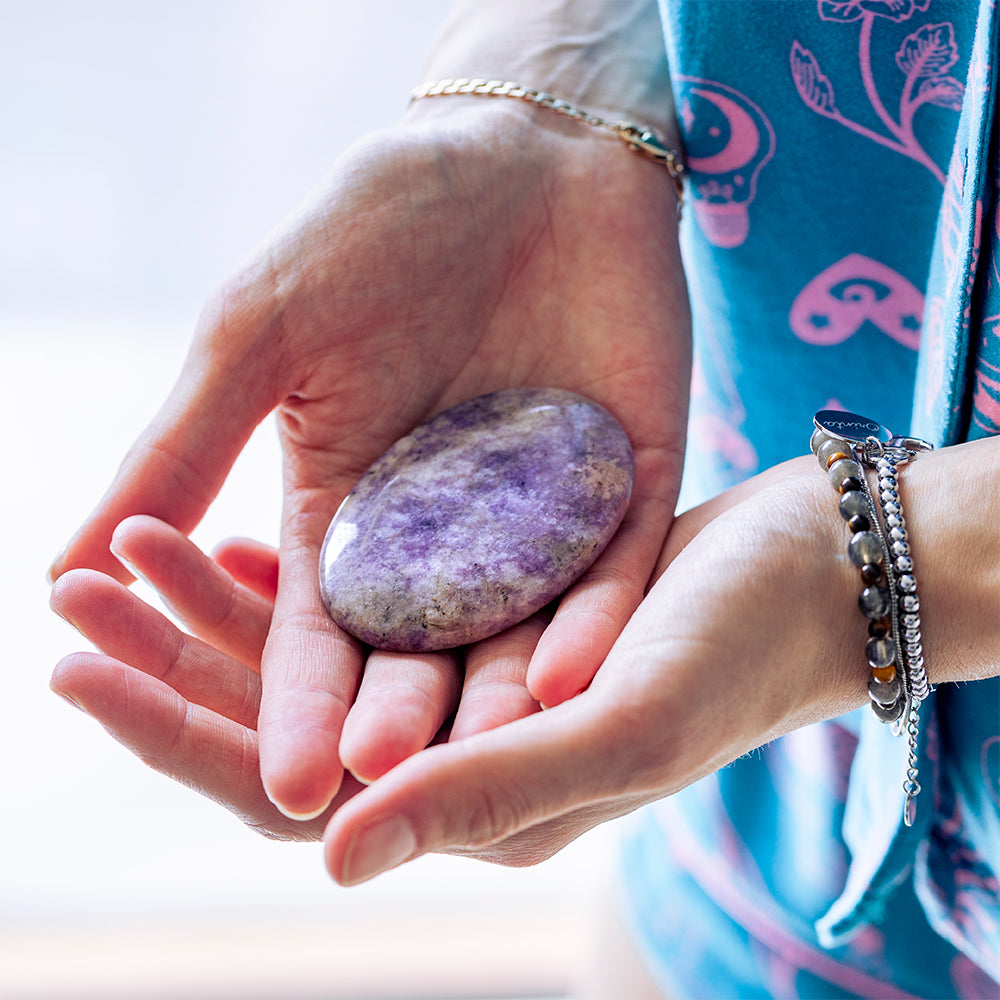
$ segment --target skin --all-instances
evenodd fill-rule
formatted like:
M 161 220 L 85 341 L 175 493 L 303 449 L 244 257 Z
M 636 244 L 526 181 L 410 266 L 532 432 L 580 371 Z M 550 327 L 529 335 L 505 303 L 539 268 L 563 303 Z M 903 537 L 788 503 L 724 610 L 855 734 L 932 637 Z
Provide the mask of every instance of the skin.
M 260 757 L 267 795 L 290 817 L 323 812 L 338 790 L 343 770 L 337 746 L 359 687 L 365 656 L 361 646 L 331 623 L 320 601 L 316 579 L 319 549 L 332 513 L 366 467 L 394 441 L 434 413 L 469 397 L 507 387 L 537 385 L 567 388 L 593 398 L 618 416 L 635 446 L 637 473 L 632 506 L 623 529 L 595 566 L 563 600 L 533 659 L 531 693 L 554 705 L 585 687 L 637 604 L 670 519 L 680 473 L 688 378 L 688 317 L 676 243 L 674 193 L 662 170 L 599 133 L 578 135 L 581 157 L 567 158 L 557 150 L 562 121 L 516 105 L 459 100 L 443 125 L 435 109 L 385 135 L 369 138 L 347 154 L 324 189 L 207 306 L 180 379 L 158 416 L 128 454 L 114 483 L 52 569 L 54 579 L 72 568 L 90 567 L 123 581 L 130 579 L 108 548 L 114 527 L 133 514 L 152 514 L 186 533 L 198 522 L 255 425 L 276 409 L 284 458 L 284 499 L 277 594 L 261 661 Z M 405 727 L 412 700 L 401 690 L 400 713 L 350 725 L 345 764 L 367 779 L 383 770 L 386 732 Z M 594 204 L 590 186 L 595 175 L 623 192 L 623 202 Z M 509 182 L 497 187 L 494 172 L 498 149 L 511 161 Z M 488 153 L 466 141 L 478 131 L 492 137 Z M 430 670 L 425 657 L 399 669 Z
M 866 703 L 865 621 L 856 609 L 859 575 L 846 556 L 846 531 L 825 477 L 811 456 L 775 468 L 677 519 L 659 557 L 654 583 L 586 692 L 556 708 L 494 727 L 496 697 L 518 699 L 539 622 L 529 622 L 508 634 L 505 649 L 524 644 L 502 672 L 485 652 L 481 665 L 469 670 L 450 739 L 411 754 L 368 787 L 348 779 L 325 816 L 293 824 L 267 800 L 257 770 L 258 739 L 253 723 L 258 659 L 270 604 L 259 585 L 275 555 L 243 541 L 227 544 L 213 565 L 176 530 L 150 518 L 132 518 L 116 532 L 116 545 L 203 638 L 188 637 L 119 584 L 89 570 L 70 573 L 53 588 L 52 605 L 104 652 L 69 656 L 55 669 L 53 688 L 96 717 L 111 733 L 149 764 L 220 802 L 268 837 L 324 840 L 327 869 L 342 884 L 353 884 L 426 852 L 458 853 L 513 866 L 538 863 L 596 824 L 663 797 L 779 735 Z M 926 658 L 933 683 L 974 680 L 1000 673 L 1000 619 L 984 612 L 1000 597 L 1000 531 L 987 525 L 971 536 L 963 519 L 952 517 L 956 494 L 972 505 L 990 503 L 1000 463 L 997 441 L 983 441 L 922 456 L 903 473 L 904 500 L 919 569 Z M 201 588 L 198 606 L 191 601 L 192 585 Z M 205 605 L 228 612 L 204 615 Z
M 681 468 L 690 374 L 690 327 L 676 235 L 674 189 L 662 171 L 596 129 L 511 101 L 455 97 L 418 103 L 392 131 L 366 138 L 343 157 L 320 190 L 207 304 L 177 387 L 128 455 L 108 492 L 53 566 L 53 607 L 102 650 L 62 660 L 52 683 L 152 766 L 219 801 L 269 837 L 324 839 L 327 864 L 335 879 L 351 884 L 424 852 L 449 851 L 514 865 L 540 861 L 593 825 L 672 792 L 785 731 L 864 703 L 863 625 L 854 609 L 857 583 L 828 486 L 811 459 L 780 468 L 671 523 Z M 326 523 L 357 477 L 390 443 L 435 412 L 480 393 L 521 385 L 555 385 L 590 396 L 618 416 L 636 448 L 637 483 L 626 523 L 597 564 L 561 601 L 550 623 L 538 618 L 455 656 L 371 655 L 333 625 L 319 603 L 315 566 Z M 513 2 L 502 5 L 459 3 L 429 63 L 427 77 L 518 77 L 601 113 L 623 109 L 671 138 L 669 88 L 654 4 Z M 954 513 L 956 496 L 973 509 L 992 509 L 997 453 L 990 444 L 923 457 L 905 474 L 915 487 L 909 514 L 921 575 L 928 664 L 936 681 L 995 674 L 998 623 L 979 612 L 996 600 L 998 543 L 989 517 L 972 534 Z M 275 410 L 284 453 L 285 500 L 279 553 L 245 541 L 227 544 L 212 563 L 184 538 L 206 510 L 254 426 Z M 130 594 L 125 563 L 148 578 L 200 638 L 185 635 Z

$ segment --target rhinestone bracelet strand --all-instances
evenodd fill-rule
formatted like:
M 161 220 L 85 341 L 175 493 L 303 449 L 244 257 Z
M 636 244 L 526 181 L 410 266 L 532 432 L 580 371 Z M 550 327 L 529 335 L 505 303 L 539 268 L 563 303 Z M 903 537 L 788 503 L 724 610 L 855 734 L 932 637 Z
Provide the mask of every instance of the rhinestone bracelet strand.
M 865 653 L 872 673 L 867 686 L 873 712 L 880 721 L 892 725 L 895 734 L 908 733 L 908 756 L 904 790 L 904 823 L 912 826 L 919 792 L 918 767 L 919 706 L 930 690 L 923 657 L 916 579 L 898 484 L 899 467 L 932 446 L 921 439 L 896 437 L 876 422 L 849 412 L 824 410 L 815 415 L 811 447 L 840 497 L 839 508 L 851 534 L 847 552 L 860 571 L 863 586 L 858 605 L 869 621 Z M 869 487 L 865 469 L 874 469 L 877 475 L 878 505 Z
M 676 191 L 679 217 L 683 200 L 683 184 L 684 166 L 678 153 L 667 146 L 654 130 L 629 121 L 604 119 L 545 92 L 510 81 L 492 80 L 481 78 L 456 78 L 425 82 L 411 92 L 411 100 L 450 95 L 470 95 L 515 98 L 547 109 L 591 126 L 607 130 L 619 137 L 630 149 L 663 166 L 670 177 Z

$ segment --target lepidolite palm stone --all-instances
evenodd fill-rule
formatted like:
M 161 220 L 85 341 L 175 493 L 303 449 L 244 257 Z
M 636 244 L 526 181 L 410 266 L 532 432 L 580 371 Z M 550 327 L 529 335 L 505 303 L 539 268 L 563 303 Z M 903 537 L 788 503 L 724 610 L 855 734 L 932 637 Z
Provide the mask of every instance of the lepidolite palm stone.
M 528 388 L 493 393 L 453 406 L 402 438 L 371 466 L 337 511 L 329 527 L 320 560 L 320 592 L 333 619 L 348 632 L 374 647 L 402 651 L 449 649 L 488 637 L 530 616 L 560 594 L 590 566 L 611 539 L 626 512 L 633 479 L 632 450 L 624 430 L 605 409 L 579 395 L 556 389 Z

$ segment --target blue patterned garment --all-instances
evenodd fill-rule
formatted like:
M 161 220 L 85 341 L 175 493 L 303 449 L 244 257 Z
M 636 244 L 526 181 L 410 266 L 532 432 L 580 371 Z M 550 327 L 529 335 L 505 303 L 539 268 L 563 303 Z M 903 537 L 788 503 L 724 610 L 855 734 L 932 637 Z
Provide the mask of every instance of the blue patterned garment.
M 695 364 L 685 499 L 694 503 L 777 462 L 807 451 L 812 415 L 819 408 L 842 406 L 943 445 L 1000 432 L 1000 159 L 995 116 L 998 16 L 993 0 L 730 0 L 661 0 L 666 42 L 690 176 L 682 237 L 695 321 Z M 1000 679 L 940 687 L 922 706 L 921 792 L 915 826 L 901 823 L 906 746 L 866 710 L 791 734 L 641 814 L 622 852 L 625 882 L 635 929 L 654 975 L 669 995 L 701 998 L 1000 997 Z

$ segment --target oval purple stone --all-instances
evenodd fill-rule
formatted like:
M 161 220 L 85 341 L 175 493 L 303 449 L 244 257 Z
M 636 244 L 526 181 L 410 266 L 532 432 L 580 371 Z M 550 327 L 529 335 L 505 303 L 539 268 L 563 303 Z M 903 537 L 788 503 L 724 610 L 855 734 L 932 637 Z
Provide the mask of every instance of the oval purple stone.
M 590 400 L 563 390 L 525 387 L 478 397 L 447 409 L 397 442 L 369 468 L 331 520 L 320 558 L 320 589 L 332 618 L 353 636 L 377 648 L 412 652 L 451 648 L 484 639 L 525 619 L 558 596 L 590 566 L 617 531 L 629 502 L 633 475 L 632 449 L 623 429 L 608 412 Z

